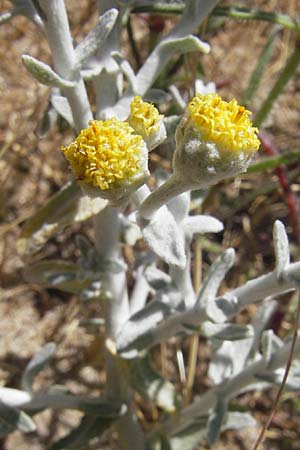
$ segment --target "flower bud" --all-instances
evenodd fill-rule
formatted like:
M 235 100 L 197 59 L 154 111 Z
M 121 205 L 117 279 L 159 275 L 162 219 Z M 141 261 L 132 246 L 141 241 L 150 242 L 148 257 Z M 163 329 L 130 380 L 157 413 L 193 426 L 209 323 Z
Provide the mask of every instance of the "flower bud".
M 141 97 L 135 96 L 130 106 L 130 114 L 127 120 L 129 124 L 135 131 L 138 134 L 143 138 L 146 143 L 149 150 L 150 151 L 162 143 L 166 138 L 166 132 L 165 127 L 163 121 L 163 115 L 159 114 L 159 113 L 155 106 L 149 103 L 142 101 Z
M 128 123 L 113 118 L 103 121 L 99 120 L 89 121 L 89 127 L 82 130 L 75 140 L 68 146 L 62 147 L 65 156 L 84 193 L 93 196 L 99 196 L 108 200 L 114 205 L 120 205 L 135 190 L 145 182 L 148 176 L 148 152 L 146 144 L 140 135 L 136 134 L 134 130 Z
M 186 112 L 177 128 L 175 137 L 177 146 L 173 158 L 173 172 L 169 179 L 146 198 L 140 207 L 139 214 L 146 219 L 151 219 L 155 212 L 162 206 L 167 203 L 173 198 L 189 190 L 202 189 L 214 184 L 224 178 L 235 175 L 246 170 L 252 157 L 259 148 L 258 129 L 253 127 L 249 117 L 251 113 L 242 106 L 238 105 L 234 99 L 229 102 L 223 101 L 219 95 L 211 93 L 205 95 L 197 94 L 189 103 Z
M 242 106 L 234 99 L 229 102 L 222 100 L 218 94 L 208 94 L 204 95 L 198 94 L 189 103 L 187 110 L 176 131 L 176 141 L 177 147 L 173 158 L 174 175 L 187 181 L 190 185 L 190 190 L 214 184 L 224 178 L 235 175 L 246 170 L 254 153 L 259 149 L 258 129 L 253 127 L 249 117 L 251 113 Z

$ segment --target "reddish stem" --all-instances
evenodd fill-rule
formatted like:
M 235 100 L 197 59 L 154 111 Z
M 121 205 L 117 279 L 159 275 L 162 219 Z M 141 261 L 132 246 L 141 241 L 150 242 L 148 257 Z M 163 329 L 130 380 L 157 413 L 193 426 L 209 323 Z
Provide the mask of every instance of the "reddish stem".
M 300 233 L 299 214 L 299 203 L 296 195 L 291 189 L 288 177 L 288 170 L 286 165 L 281 165 L 274 170 L 278 178 L 279 183 L 283 191 L 285 199 L 289 212 L 293 235 L 297 242 L 299 242 Z M 273 156 L 280 154 L 280 152 L 277 146 L 265 132 L 261 132 L 259 136 L 261 143 L 263 149 L 268 155 Z

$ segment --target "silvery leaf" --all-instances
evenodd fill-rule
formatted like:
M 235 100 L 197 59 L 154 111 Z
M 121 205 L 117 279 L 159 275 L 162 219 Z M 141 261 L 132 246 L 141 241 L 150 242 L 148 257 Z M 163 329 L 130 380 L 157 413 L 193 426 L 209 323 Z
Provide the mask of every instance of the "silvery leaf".
M 161 71 L 172 56 L 178 53 L 183 54 L 190 52 L 200 51 L 204 53 L 209 53 L 210 47 L 208 44 L 203 42 L 195 36 L 188 34 L 190 35 L 180 37 L 174 36 L 172 38 L 168 38 L 168 36 L 162 41 L 159 44 L 150 55 L 138 73 L 136 79 L 136 86 L 137 92 L 147 92 L 150 87 Z
M 62 118 L 66 120 L 66 121 L 70 126 L 70 127 L 74 129 L 75 127 L 72 113 L 68 100 L 64 97 L 60 95 L 52 95 L 51 98 L 51 102 L 53 106 L 56 111 Z
M 164 272 L 153 266 L 150 266 L 145 270 L 144 275 L 147 281 L 152 288 L 156 290 L 163 289 L 165 289 L 171 285 L 172 281 L 170 276 Z
M 223 230 L 223 224 L 218 220 L 213 217 L 208 216 L 204 215 L 197 215 L 193 216 L 189 216 L 185 218 L 183 225 L 184 231 L 186 235 L 190 238 L 192 238 L 194 234 L 217 233 Z
M 85 81 L 89 81 L 92 80 L 100 75 L 103 70 L 103 68 L 102 64 L 98 64 L 97 66 L 90 68 L 85 68 L 80 71 L 82 77 Z
M 162 409 L 170 413 L 175 411 L 177 401 L 176 400 L 176 393 L 174 385 L 172 383 L 165 379 L 157 372 L 153 368 L 148 357 L 144 358 L 138 358 L 131 361 L 127 361 L 127 367 L 126 371 L 129 383 L 144 399 L 153 401 Z
M 164 123 L 167 135 L 167 140 L 166 138 L 165 143 L 175 142 L 174 138 L 177 127 L 180 121 L 181 117 L 177 115 L 171 115 L 167 117 L 164 117 L 163 121 Z
M 208 375 L 211 380 L 217 385 L 221 383 L 225 380 L 231 377 L 233 373 L 233 363 L 235 355 L 234 354 L 234 343 L 231 341 L 224 341 L 215 351 L 209 365 Z
M 223 340 L 236 340 L 245 339 L 253 336 L 253 329 L 251 325 L 225 324 L 216 324 L 211 322 L 205 321 L 201 326 L 201 334 L 207 337 L 212 339 Z
M 261 338 L 263 332 L 267 326 L 272 314 L 277 306 L 277 302 L 273 300 L 266 300 L 258 309 L 251 321 L 251 323 L 254 329 L 254 338 L 251 351 L 254 353 L 258 351 L 261 343 Z
M 113 52 L 111 55 L 116 62 L 119 66 L 122 72 L 125 76 L 133 93 L 135 93 L 135 87 L 136 77 L 133 69 L 127 59 L 124 58 L 121 54 L 117 52 Z
M 266 372 L 257 376 L 258 379 L 274 385 L 276 386 L 280 386 L 282 382 L 285 372 L 286 368 L 281 368 L 273 372 Z M 300 388 L 300 367 L 295 365 L 291 367 L 287 380 L 285 384 L 285 389 L 292 391 L 298 391 Z
M 183 236 L 176 223 L 174 218 L 168 209 L 164 206 L 158 210 L 150 221 L 142 221 L 141 225 L 142 227 L 144 239 L 152 250 L 163 260 L 167 263 L 183 268 L 185 267 L 186 263 L 185 246 Z
M 43 137 L 49 130 L 51 128 L 52 128 L 57 121 L 58 115 L 56 111 L 51 105 L 52 104 L 48 104 L 44 112 L 42 119 L 39 124 L 37 129 L 37 133 L 39 137 Z
M 196 422 L 186 428 L 175 435 L 170 437 L 170 450 L 194 450 L 206 440 L 207 432 L 206 417 L 205 420 Z
M 156 88 L 152 88 L 147 91 L 147 93 L 143 96 L 143 100 L 147 102 L 158 104 L 158 105 L 170 101 L 170 95 L 165 91 L 161 89 Z
M 117 343 L 116 341 L 118 352 L 125 358 L 132 358 L 137 356 L 140 351 L 149 347 L 154 341 L 155 327 L 166 318 L 172 314 L 172 309 L 166 304 L 156 301 L 152 301 L 146 305 L 143 309 L 134 314 L 125 324 L 117 337 Z
M 23 374 L 21 384 L 23 390 L 30 392 L 32 392 L 32 386 L 34 379 L 39 372 L 46 366 L 52 357 L 56 349 L 56 344 L 51 342 L 43 347 L 31 360 L 27 366 Z
M 135 215 L 129 215 L 128 217 L 124 215 L 122 215 L 120 221 L 121 219 L 122 227 L 122 236 L 125 242 L 133 247 L 139 239 L 142 239 L 142 233 L 140 227 L 136 222 L 135 217 Z
M 208 420 L 208 427 L 207 436 L 209 445 L 212 446 L 217 440 L 221 431 L 222 426 L 224 422 L 228 407 L 228 400 L 224 397 L 218 396 L 216 404 L 211 413 Z
M 256 426 L 256 420 L 248 413 L 244 413 L 236 411 L 232 412 L 229 411 L 225 420 L 225 422 L 222 427 L 222 431 L 228 430 L 230 429 L 235 430 L 239 430 L 243 428 Z
M 181 224 L 182 221 L 187 219 L 190 203 L 190 192 L 188 191 L 181 194 L 170 200 L 167 204 L 168 209 L 170 210 L 175 219 L 178 224 Z
M 174 84 L 169 87 L 169 91 L 172 97 L 174 103 L 177 109 L 178 113 L 182 113 L 185 111 L 187 104 L 187 103 L 183 97 L 182 96 L 179 90 L 176 85 L 175 86 Z
M 49 86 L 63 88 L 71 88 L 75 86 L 75 84 L 73 81 L 65 80 L 53 70 L 50 66 L 45 63 L 38 60 L 28 55 L 22 55 L 22 61 L 28 72 L 42 84 Z
M 235 375 L 243 370 L 246 365 L 249 354 L 252 347 L 253 337 L 235 341 L 223 341 L 220 346 L 216 343 L 217 347 L 213 354 L 209 367 L 208 374 L 215 384 L 219 384 Z
M 95 26 L 75 49 L 75 55 L 78 67 L 82 67 L 87 60 L 100 49 L 103 44 L 114 26 L 118 15 L 118 11 L 113 8 L 103 14 L 99 19 Z
M 222 255 L 217 258 L 211 266 L 207 275 L 205 278 L 197 298 L 197 306 L 209 305 L 210 301 L 215 298 L 220 285 L 229 269 L 233 266 L 235 255 L 235 250 L 229 247 Z
M 2 437 L 13 431 L 17 429 L 25 433 L 27 433 L 35 431 L 36 427 L 34 423 L 31 418 L 27 414 L 3 403 L 0 400 L 0 437 Z
M 269 330 L 265 330 L 262 334 L 261 343 L 262 351 L 262 355 L 266 362 L 270 361 L 273 354 L 277 352 L 282 346 L 283 345 L 283 341 L 276 335 L 272 329 L 267 329 Z
M 273 232 L 273 238 L 274 246 L 276 261 L 276 271 L 277 277 L 281 277 L 285 269 L 286 269 L 290 262 L 289 244 L 287 235 L 285 229 L 284 225 L 278 220 L 274 223 Z

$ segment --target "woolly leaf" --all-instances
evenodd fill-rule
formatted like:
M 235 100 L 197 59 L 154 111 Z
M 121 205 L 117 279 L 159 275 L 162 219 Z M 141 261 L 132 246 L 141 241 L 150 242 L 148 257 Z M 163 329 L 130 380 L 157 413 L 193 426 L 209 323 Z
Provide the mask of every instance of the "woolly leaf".
M 181 268 L 184 268 L 186 264 L 186 259 L 183 236 L 176 223 L 174 218 L 168 209 L 164 206 L 158 210 L 150 221 L 143 221 L 142 226 L 144 239 L 145 239 L 151 249 L 162 259 L 168 264 L 172 264 Z
M 285 229 L 284 225 L 278 220 L 274 223 L 273 232 L 273 236 L 274 246 L 276 261 L 276 271 L 277 277 L 282 276 L 284 270 L 286 269 L 290 262 L 289 244 L 287 235 Z
M 253 327 L 250 325 L 224 324 L 216 324 L 211 322 L 205 321 L 201 326 L 201 334 L 207 337 L 212 339 L 225 340 L 236 340 L 245 339 L 253 336 Z
M 28 72 L 42 84 L 53 87 L 66 88 L 70 88 L 75 86 L 75 83 L 73 81 L 65 80 L 59 75 L 49 66 L 45 63 L 38 60 L 28 55 L 22 55 L 22 61 Z
M 60 95 L 52 95 L 51 98 L 51 102 L 53 106 L 56 111 L 62 118 L 66 120 L 66 121 L 73 129 L 75 128 L 74 123 L 72 112 L 68 101 L 66 98 Z
M 167 305 L 158 301 L 152 301 L 146 305 L 143 309 L 134 314 L 125 324 L 117 337 L 117 348 L 119 353 L 125 358 L 133 358 L 137 356 L 139 352 L 149 347 L 154 342 L 155 330 L 156 326 L 166 318 L 171 315 L 172 309 Z
M 118 15 L 118 11 L 113 8 L 104 13 L 99 19 L 96 25 L 80 43 L 75 49 L 75 53 L 77 64 L 79 67 L 83 66 L 86 61 L 101 48 L 101 47 L 114 26 Z
M 192 238 L 194 234 L 217 233 L 223 230 L 223 224 L 218 220 L 213 217 L 208 216 L 204 215 L 196 215 L 194 216 L 190 216 L 186 217 L 183 224 L 184 230 L 186 235 Z
M 170 413 L 175 411 L 176 405 L 176 394 L 174 385 L 159 375 L 151 365 L 148 357 L 140 359 L 138 358 L 131 361 L 127 361 L 127 366 L 126 371 L 130 385 L 145 399 L 155 402 L 157 406 Z
M 211 266 L 198 295 L 197 303 L 200 307 L 204 304 L 209 305 L 210 301 L 214 299 L 216 295 L 220 285 L 224 278 L 226 274 L 232 266 L 234 262 L 235 254 L 234 249 L 229 248 L 221 256 L 217 258 Z
M 149 285 L 155 290 L 164 289 L 168 288 L 171 284 L 172 281 L 170 276 L 169 275 L 153 266 L 150 266 L 145 270 L 144 275 Z

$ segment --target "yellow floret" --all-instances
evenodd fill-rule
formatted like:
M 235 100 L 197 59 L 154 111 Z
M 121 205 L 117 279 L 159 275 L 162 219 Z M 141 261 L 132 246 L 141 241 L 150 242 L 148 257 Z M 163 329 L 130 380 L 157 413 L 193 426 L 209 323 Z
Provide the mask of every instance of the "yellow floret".
M 204 141 L 215 143 L 220 150 L 245 151 L 243 152 L 258 150 L 260 144 L 257 135 L 258 129 L 252 126 L 249 116 L 251 112 L 247 110 L 242 106 L 238 105 L 237 101 L 234 99 L 229 102 L 224 101 L 218 94 L 208 94 L 204 95 L 198 94 L 189 102 L 188 109 L 189 118 L 194 127 L 201 133 L 201 139 Z
M 103 190 L 119 186 L 128 181 L 141 170 L 141 159 L 145 146 L 143 139 L 138 135 L 134 134 L 134 131 L 127 122 L 122 122 L 113 118 L 105 121 L 97 120 L 89 122 L 89 127 L 82 130 L 76 139 L 68 146 L 62 147 L 65 157 L 69 161 L 72 171 L 79 181 L 90 184 Z
M 135 96 L 131 104 L 130 109 L 130 124 L 139 132 L 148 136 L 152 133 L 159 130 L 159 124 L 163 117 L 163 115 L 160 115 L 158 111 L 155 106 L 149 103 L 142 101 L 141 96 Z

